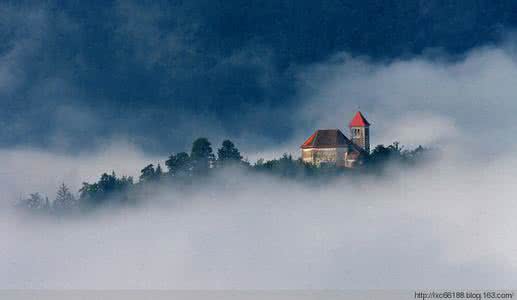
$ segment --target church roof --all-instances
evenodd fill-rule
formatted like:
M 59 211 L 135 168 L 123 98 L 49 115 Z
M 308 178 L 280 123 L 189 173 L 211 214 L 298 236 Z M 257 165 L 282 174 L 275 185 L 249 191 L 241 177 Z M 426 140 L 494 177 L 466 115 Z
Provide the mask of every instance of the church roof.
M 332 148 L 349 147 L 354 145 L 339 129 L 325 129 L 323 130 L 318 130 L 309 137 L 301 146 L 301 148 Z
M 349 127 L 365 127 L 370 126 L 370 124 L 365 118 L 360 111 L 357 111 L 355 115 L 351 121 L 349 125 Z

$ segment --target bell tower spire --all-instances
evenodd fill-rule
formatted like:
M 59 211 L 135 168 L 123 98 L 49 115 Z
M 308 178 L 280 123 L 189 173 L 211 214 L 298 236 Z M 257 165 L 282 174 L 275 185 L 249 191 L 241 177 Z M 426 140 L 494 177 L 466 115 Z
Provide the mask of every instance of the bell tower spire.
M 370 124 L 365 118 L 361 112 L 358 110 L 349 124 L 350 132 L 352 141 L 358 146 L 359 146 L 367 152 L 370 153 L 370 134 L 369 130 Z

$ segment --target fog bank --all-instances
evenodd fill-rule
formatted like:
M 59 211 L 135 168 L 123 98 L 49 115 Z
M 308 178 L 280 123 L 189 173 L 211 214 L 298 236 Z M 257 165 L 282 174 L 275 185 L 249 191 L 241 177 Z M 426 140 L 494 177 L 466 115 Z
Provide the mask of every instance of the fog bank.
M 229 173 L 187 195 L 165 188 L 137 208 L 104 211 L 99 214 L 72 220 L 36 218 L 3 210 L 1 238 L 7 246 L 1 253 L 2 288 L 183 288 L 189 289 L 218 288 L 224 289 L 283 288 L 405 288 L 428 287 L 511 288 L 517 278 L 517 240 L 512 232 L 517 225 L 514 215 L 517 208 L 512 196 L 517 192 L 511 183 L 517 178 L 517 160 L 505 159 L 486 165 L 453 164 L 450 160 L 444 159 L 417 170 L 393 170 L 390 177 L 353 180 L 340 179 L 329 184 L 315 186 L 252 175 Z

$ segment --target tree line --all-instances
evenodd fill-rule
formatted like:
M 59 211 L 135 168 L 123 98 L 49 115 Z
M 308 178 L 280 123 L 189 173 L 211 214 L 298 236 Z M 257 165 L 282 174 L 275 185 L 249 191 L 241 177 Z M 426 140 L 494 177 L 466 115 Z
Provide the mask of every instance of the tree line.
M 279 158 L 266 161 L 260 158 L 254 165 L 244 159 L 239 150 L 231 140 L 224 140 L 215 155 L 211 144 L 207 138 L 198 138 L 193 142 L 190 153 L 184 152 L 175 153 L 169 156 L 165 163 L 166 171 L 159 165 L 149 164 L 140 170 L 140 175 L 137 183 L 131 176 L 118 176 L 114 171 L 102 174 L 97 182 L 92 183 L 84 182 L 76 197 L 63 182 L 57 189 L 56 196 L 52 201 L 38 193 L 31 194 L 26 198 L 18 201 L 17 206 L 32 211 L 48 212 L 58 214 L 86 210 L 109 204 L 129 203 L 138 201 L 139 194 L 144 188 L 152 189 L 158 184 L 164 184 L 176 186 L 193 186 L 203 183 L 203 180 L 217 174 L 218 170 L 231 167 L 262 174 L 266 174 L 294 180 L 305 180 L 309 179 L 313 182 L 322 182 L 333 177 L 340 176 L 370 174 L 383 175 L 390 162 L 404 167 L 413 166 L 422 161 L 429 151 L 421 146 L 411 150 L 405 149 L 397 142 L 387 146 L 377 145 L 359 167 L 352 169 L 340 168 L 333 165 L 323 165 L 317 166 L 305 163 L 300 159 L 294 159 L 292 155 L 286 154 Z

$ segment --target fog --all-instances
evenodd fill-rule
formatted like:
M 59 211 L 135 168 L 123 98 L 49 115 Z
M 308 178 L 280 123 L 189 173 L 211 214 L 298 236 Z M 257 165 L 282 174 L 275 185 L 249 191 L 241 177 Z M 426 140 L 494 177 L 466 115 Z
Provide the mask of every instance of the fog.
M 341 288 L 416 288 L 421 287 L 512 288 L 517 279 L 517 256 L 515 182 L 517 178 L 517 159 L 511 154 L 516 145 L 510 137 L 517 124 L 511 117 L 515 104 L 511 101 L 517 94 L 517 67 L 510 47 L 478 49 L 459 61 L 451 62 L 423 57 L 383 64 L 370 62 L 366 59 L 341 56 L 326 63 L 300 70 L 300 110 L 294 113 L 299 121 L 323 127 L 344 127 L 358 104 L 372 122 L 373 144 L 388 143 L 396 139 L 408 145 L 422 144 L 440 149 L 441 156 L 419 168 L 403 170 L 393 166 L 385 177 L 342 178 L 325 184 L 315 185 L 229 170 L 191 193 L 182 193 L 169 187 L 161 187 L 138 207 L 111 209 L 72 220 L 35 217 L 15 212 L 9 204 L 12 199 L 33 191 L 42 191 L 50 196 L 62 180 L 76 189 L 83 180 L 93 180 L 103 171 L 114 170 L 121 174 L 136 175 L 141 167 L 159 160 L 125 144 L 115 143 L 106 150 L 73 156 L 32 149 L 3 149 L 0 153 L 0 164 L 5 167 L 0 173 L 2 201 L 0 263 L 0 288 L 180 288 L 184 289 Z M 293 139 L 270 153 L 284 152 L 286 148 L 296 154 L 300 139 Z M 301 140 L 308 132 L 304 131 L 299 133 Z
M 37 191 L 53 197 L 57 186 L 65 182 L 74 190 L 78 190 L 84 182 L 91 182 L 96 180 L 101 173 L 114 171 L 118 174 L 132 176 L 138 178 L 139 170 L 151 163 L 164 165 L 164 158 L 153 157 L 145 154 L 133 145 L 127 142 L 115 139 L 112 143 L 103 145 L 93 152 L 78 153 L 74 155 L 36 149 L 25 148 L 5 149 L 0 149 L 0 162 L 3 167 L 0 171 L 0 182 L 2 205 Z
M 424 56 L 397 60 L 387 63 L 373 63 L 365 57 L 352 57 L 345 53 L 337 54 L 328 61 L 303 68 L 299 73 L 300 83 L 299 93 L 303 106 L 300 110 L 300 119 L 320 127 L 344 128 L 356 109 L 360 108 L 372 122 L 373 143 L 390 143 L 395 139 L 407 145 L 430 144 L 436 145 L 449 144 L 451 139 L 460 139 L 456 143 L 470 147 L 474 152 L 484 147 L 484 152 L 498 152 L 515 144 L 508 136 L 517 130 L 517 123 L 512 116 L 517 107 L 515 97 L 517 90 L 515 79 L 517 75 L 517 64 L 514 39 L 510 39 L 501 47 L 486 47 L 475 49 L 459 59 L 451 60 L 444 55 Z
M 338 180 L 322 186 L 310 186 L 258 176 L 228 173 L 194 193 L 187 195 L 165 189 L 138 207 L 106 211 L 74 220 L 41 218 L 4 211 L 2 239 L 7 247 L 1 252 L 2 288 L 208 288 L 404 288 L 431 287 L 510 288 L 515 281 L 517 239 L 513 233 L 516 226 L 513 182 L 516 178 L 514 161 L 498 161 L 480 170 L 479 166 L 465 166 L 459 169 L 445 160 L 428 166 L 423 170 L 404 171 L 393 169 L 392 177 L 383 179 L 363 178 L 357 181 Z

